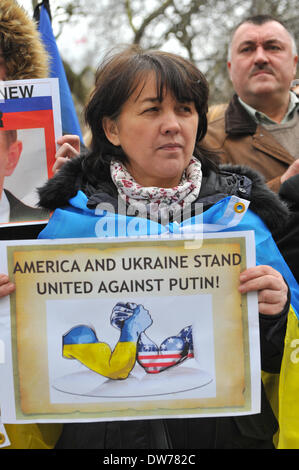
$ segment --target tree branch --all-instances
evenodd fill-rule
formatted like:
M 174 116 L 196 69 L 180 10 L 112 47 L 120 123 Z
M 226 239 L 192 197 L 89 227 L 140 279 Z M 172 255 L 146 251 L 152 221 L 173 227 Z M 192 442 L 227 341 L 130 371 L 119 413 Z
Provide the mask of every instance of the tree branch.
M 166 0 L 161 6 L 152 12 L 149 16 L 145 18 L 142 24 L 138 30 L 136 31 L 134 40 L 133 42 L 138 45 L 146 28 L 152 21 L 160 15 L 164 13 L 164 12 L 169 6 L 173 5 L 173 0 Z
M 126 0 L 125 3 L 125 7 L 129 24 L 135 35 L 137 34 L 137 30 L 134 25 L 133 20 L 133 15 L 132 11 L 131 4 L 130 0 Z

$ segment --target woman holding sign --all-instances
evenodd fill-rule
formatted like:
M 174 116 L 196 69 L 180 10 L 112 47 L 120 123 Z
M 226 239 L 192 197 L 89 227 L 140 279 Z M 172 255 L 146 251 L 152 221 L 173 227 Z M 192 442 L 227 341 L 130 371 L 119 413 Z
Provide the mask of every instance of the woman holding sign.
M 92 133 L 91 151 L 86 155 L 69 161 L 40 191 L 40 206 L 55 211 L 40 238 L 90 237 L 124 235 L 117 231 L 125 227 L 127 236 L 134 235 L 158 234 L 176 229 L 180 222 L 197 213 L 198 205 L 203 208 L 204 216 L 217 208 L 224 209 L 232 195 L 250 201 L 253 217 L 258 220 L 262 217 L 270 230 L 277 230 L 287 218 L 287 211 L 274 194 L 270 193 L 257 174 L 248 169 L 228 167 L 219 169 L 213 161 L 214 157 L 199 146 L 207 130 L 208 83 L 202 73 L 188 61 L 173 54 L 156 51 L 144 52 L 134 46 L 108 57 L 98 71 L 94 90 L 86 110 L 86 117 Z M 277 429 L 277 421 L 262 390 L 262 409 L 259 415 L 237 417 L 131 421 L 99 423 L 66 424 L 57 448 L 178 448 L 271 448 L 273 436 Z M 290 290 L 284 279 L 294 280 L 281 259 L 281 272 L 264 262 L 243 272 L 240 277 L 240 292 L 258 291 L 261 332 L 262 366 L 268 371 L 279 372 L 288 312 L 290 304 Z M 107 232 L 107 209 L 116 229 Z M 138 218 L 138 232 L 137 225 L 130 223 Z
M 234 195 L 251 201 L 251 209 L 263 218 L 270 229 L 275 230 L 281 227 L 287 216 L 284 206 L 262 183 L 260 177 L 250 170 L 242 168 L 217 168 L 212 156 L 199 147 L 207 128 L 208 85 L 200 71 L 187 61 L 175 55 L 156 51 L 143 52 L 137 48 L 129 48 L 106 59 L 98 71 L 95 88 L 86 110 L 86 117 L 92 133 L 91 150 L 87 156 L 73 159 L 40 191 L 41 205 L 51 210 L 66 206 L 65 210 L 56 210 L 40 238 L 53 238 L 119 235 L 115 233 L 107 234 L 101 221 L 94 218 L 96 208 L 109 204 L 109 212 L 114 213 L 116 221 L 127 215 L 127 235 L 137 235 L 131 231 L 129 223 L 134 216 L 147 221 L 143 234 L 156 234 L 184 219 L 184 212 L 190 209 L 196 214 L 196 204 L 203 204 L 203 210 L 208 211 L 217 203 L 222 203 L 228 197 Z M 260 415 L 225 418 L 209 418 L 121 423 L 67 424 L 57 447 L 73 447 L 122 448 L 122 435 L 126 436 L 126 446 L 147 448 L 166 446 L 162 435 L 169 437 L 172 448 L 271 448 L 273 436 L 277 429 L 277 423 L 263 391 L 262 396 L 262 410 Z M 258 290 L 262 343 L 262 365 L 267 371 L 279 372 L 287 317 L 290 301 L 289 291 L 281 273 L 263 263 L 242 273 L 240 279 L 240 291 L 244 293 L 254 290 Z

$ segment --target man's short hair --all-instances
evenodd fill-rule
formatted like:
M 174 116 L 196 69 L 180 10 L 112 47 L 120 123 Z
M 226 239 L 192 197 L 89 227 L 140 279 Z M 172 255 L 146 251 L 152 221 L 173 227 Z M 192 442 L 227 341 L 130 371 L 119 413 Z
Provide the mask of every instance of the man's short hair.
M 276 18 L 271 15 L 265 14 L 261 15 L 257 15 L 248 17 L 244 19 L 235 27 L 231 33 L 230 39 L 228 47 L 228 61 L 230 61 L 231 57 L 231 46 L 234 34 L 241 25 L 245 23 L 251 23 L 257 25 L 262 25 L 268 22 L 274 21 L 282 25 L 288 33 L 290 37 L 292 45 L 293 55 L 296 56 L 297 54 L 297 50 L 295 38 L 294 34 L 291 32 L 283 21 Z
M 0 132 L 4 134 L 1 135 L 4 135 L 6 142 L 8 147 L 17 140 L 17 130 L 1 130 Z

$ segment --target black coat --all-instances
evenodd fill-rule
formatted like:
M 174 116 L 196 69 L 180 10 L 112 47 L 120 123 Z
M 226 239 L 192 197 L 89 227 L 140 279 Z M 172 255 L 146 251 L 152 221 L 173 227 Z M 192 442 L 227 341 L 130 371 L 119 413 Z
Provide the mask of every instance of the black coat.
M 90 423 L 66 423 L 57 445 L 57 449 L 142 449 L 165 448 L 184 449 L 225 448 L 273 448 L 273 436 L 279 428 L 262 386 L 261 413 L 256 415 L 233 417 L 126 421 Z M 261 217 L 275 236 L 279 236 L 280 229 L 286 224 L 288 217 L 288 208 L 266 186 L 261 176 L 249 168 L 241 167 L 222 166 L 220 172 L 208 171 L 204 174 L 202 186 L 197 202 L 201 202 L 206 209 L 222 198 L 233 194 L 251 201 L 250 207 Z M 88 207 L 93 208 L 100 202 L 108 202 L 117 208 L 117 193 L 112 181 L 101 181 L 101 174 L 97 175 L 100 182 L 96 189 L 90 183 L 84 171 L 83 159 L 79 157 L 72 160 L 40 190 L 40 205 L 51 210 L 66 205 L 68 200 L 76 194 L 79 189 L 83 190 L 89 198 Z M 260 315 L 261 352 L 263 371 L 279 373 L 282 356 L 288 306 L 287 304 L 285 311 L 278 315 L 270 316 Z
M 298 283 L 299 281 L 299 261 L 298 257 L 299 249 L 299 173 L 284 182 L 281 186 L 279 194 L 281 198 L 285 200 L 289 207 L 291 213 L 288 222 L 282 235 L 277 242 L 278 247 L 283 254 L 286 261 L 293 273 Z
M 36 207 L 31 207 L 25 204 L 15 196 L 8 190 L 4 190 L 9 203 L 10 209 L 10 218 L 9 222 L 16 222 L 35 221 L 48 219 L 49 211 L 44 210 Z
M 39 220 L 46 220 L 49 216 L 49 211 L 38 208 L 30 207 L 23 203 L 7 190 L 4 190 L 10 206 L 10 222 L 17 222 L 36 221 L 36 224 L 27 224 L 23 225 L 19 224 L 15 225 L 4 225 L 0 227 L 0 240 L 10 240 L 31 239 L 35 239 L 46 224 L 44 223 L 38 223 Z

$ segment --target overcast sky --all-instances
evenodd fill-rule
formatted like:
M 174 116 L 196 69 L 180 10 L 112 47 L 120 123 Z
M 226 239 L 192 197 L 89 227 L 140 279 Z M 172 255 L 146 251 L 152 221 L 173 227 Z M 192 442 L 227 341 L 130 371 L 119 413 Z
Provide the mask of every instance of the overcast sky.
M 75 25 L 64 24 L 63 31 L 57 41 L 57 43 L 61 56 L 73 64 L 74 71 L 80 71 L 81 59 L 84 55 L 87 44 L 91 39 L 86 26 L 84 23 L 84 17 Z M 17 0 L 17 3 L 22 6 L 28 13 L 31 17 L 33 15 L 32 0 Z M 65 0 L 50 0 L 50 5 L 53 11 L 56 5 L 63 5 Z M 58 31 L 58 26 L 55 17 L 52 17 L 52 25 L 55 36 Z

